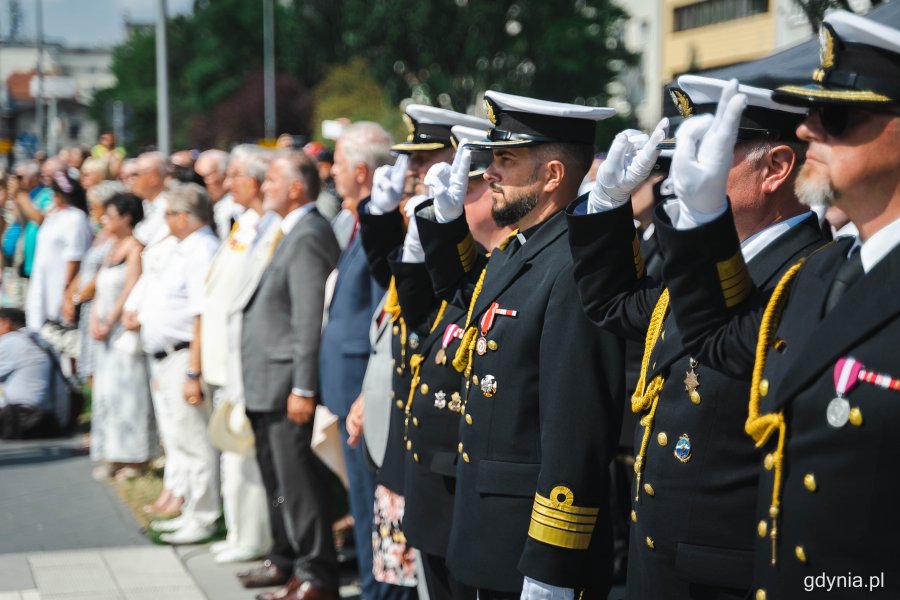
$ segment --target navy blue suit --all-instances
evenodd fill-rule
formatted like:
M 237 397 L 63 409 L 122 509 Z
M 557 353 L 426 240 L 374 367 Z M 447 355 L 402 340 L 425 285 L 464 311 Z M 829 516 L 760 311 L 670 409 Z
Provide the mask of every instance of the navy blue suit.
M 385 291 L 371 276 L 358 234 L 342 253 L 337 266 L 338 275 L 329 311 L 328 322 L 323 333 L 320 354 L 320 380 L 321 400 L 330 411 L 338 416 L 349 483 L 350 509 L 355 522 L 354 530 L 363 600 L 382 600 L 390 598 L 406 598 L 412 590 L 380 583 L 374 580 L 372 569 L 372 529 L 375 482 L 375 472 L 368 467 L 362 443 L 352 449 L 347 443 L 346 418 L 352 404 L 360 393 L 371 350 L 369 332 L 372 315 L 379 305 Z

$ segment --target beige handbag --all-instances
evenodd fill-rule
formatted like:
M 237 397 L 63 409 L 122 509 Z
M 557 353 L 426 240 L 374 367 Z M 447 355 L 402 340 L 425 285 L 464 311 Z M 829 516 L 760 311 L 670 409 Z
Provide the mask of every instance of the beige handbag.
M 246 415 L 244 404 L 235 404 L 224 397 L 221 402 L 215 407 L 208 424 L 208 435 L 211 443 L 219 450 L 239 454 L 247 454 L 255 448 L 255 439 L 250 422 Z

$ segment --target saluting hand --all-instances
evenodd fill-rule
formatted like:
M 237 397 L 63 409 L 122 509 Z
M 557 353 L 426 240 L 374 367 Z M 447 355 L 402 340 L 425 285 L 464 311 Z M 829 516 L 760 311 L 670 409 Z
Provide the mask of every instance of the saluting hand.
M 444 162 L 438 163 L 431 167 L 424 178 L 424 182 L 429 188 L 429 195 L 434 198 L 435 219 L 440 223 L 448 223 L 458 218 L 463 212 L 465 199 L 468 189 L 469 174 L 471 162 L 471 149 L 467 144 L 468 140 L 462 139 L 459 144 L 452 166 Z
M 689 118 L 683 123 L 676 134 L 676 147 L 673 158 L 671 175 L 676 196 L 685 208 L 699 223 L 709 220 L 724 209 L 726 202 L 728 174 L 732 166 L 734 149 L 741 115 L 747 103 L 746 95 L 738 92 L 738 80 L 732 80 L 724 88 L 720 98 L 715 116 L 701 115 Z
M 373 176 L 373 184 L 369 209 L 372 214 L 385 214 L 396 210 L 400 204 L 409 165 L 409 155 L 401 154 L 396 160 L 395 165 L 384 165 L 376 169 Z
M 597 173 L 597 177 L 588 199 L 588 213 L 595 213 L 618 207 L 628 201 L 634 189 L 649 176 L 660 154 L 658 146 L 666 137 L 669 123 L 668 118 L 663 118 L 649 136 L 637 130 L 629 129 L 618 134 L 609 149 L 606 160 L 602 163 Z

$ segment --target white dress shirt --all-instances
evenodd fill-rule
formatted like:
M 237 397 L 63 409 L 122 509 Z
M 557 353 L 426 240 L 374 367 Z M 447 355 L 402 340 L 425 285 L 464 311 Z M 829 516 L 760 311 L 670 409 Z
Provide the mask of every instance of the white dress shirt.
M 146 247 L 163 239 L 169 234 L 168 226 L 165 220 L 165 213 L 167 209 L 167 199 L 162 192 L 151 202 L 143 201 L 144 218 L 135 225 L 133 232 L 134 237 Z
M 180 343 L 191 341 L 193 337 L 194 321 L 203 309 L 205 280 L 210 265 L 219 245 L 219 241 L 210 226 L 204 226 L 174 245 L 168 255 L 164 265 L 143 283 L 143 297 L 138 314 L 141 325 L 141 337 L 145 351 L 149 354 L 164 351 Z
M 861 260 L 865 273 L 869 273 L 878 263 L 900 243 L 900 219 L 897 219 L 874 234 L 864 242 L 857 241 L 854 247 L 858 245 L 861 246 Z

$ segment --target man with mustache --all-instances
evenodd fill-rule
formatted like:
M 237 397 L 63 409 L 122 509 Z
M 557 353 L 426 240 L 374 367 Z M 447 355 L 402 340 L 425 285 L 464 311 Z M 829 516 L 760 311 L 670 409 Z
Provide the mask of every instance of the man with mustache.
M 760 480 L 755 530 L 757 538 L 753 597 L 757 600 L 798 597 L 816 591 L 818 575 L 845 576 L 838 595 L 849 598 L 855 577 L 865 581 L 868 597 L 897 597 L 898 566 L 894 544 L 900 525 L 895 499 L 898 487 L 890 471 L 900 459 L 900 448 L 890 442 L 900 418 L 900 360 L 896 351 L 900 327 L 900 151 L 900 31 L 843 11 L 826 16 L 821 34 L 820 63 L 809 85 L 786 86 L 774 91 L 773 100 L 809 107 L 809 114 L 796 133 L 809 144 L 806 163 L 796 187 L 801 201 L 810 204 L 831 203 L 845 211 L 859 230 L 859 239 L 840 239 L 789 270 L 769 295 L 749 285 L 730 293 L 729 278 L 743 279 L 747 267 L 734 260 L 738 245 L 726 195 L 727 155 L 734 143 L 738 120 L 746 99 L 733 85 L 723 93 L 716 118 L 691 119 L 680 128 L 672 167 L 677 200 L 657 212 L 657 226 L 664 252 L 672 307 L 686 346 L 701 360 L 719 368 L 744 369 L 753 366 L 746 431 L 760 450 Z

